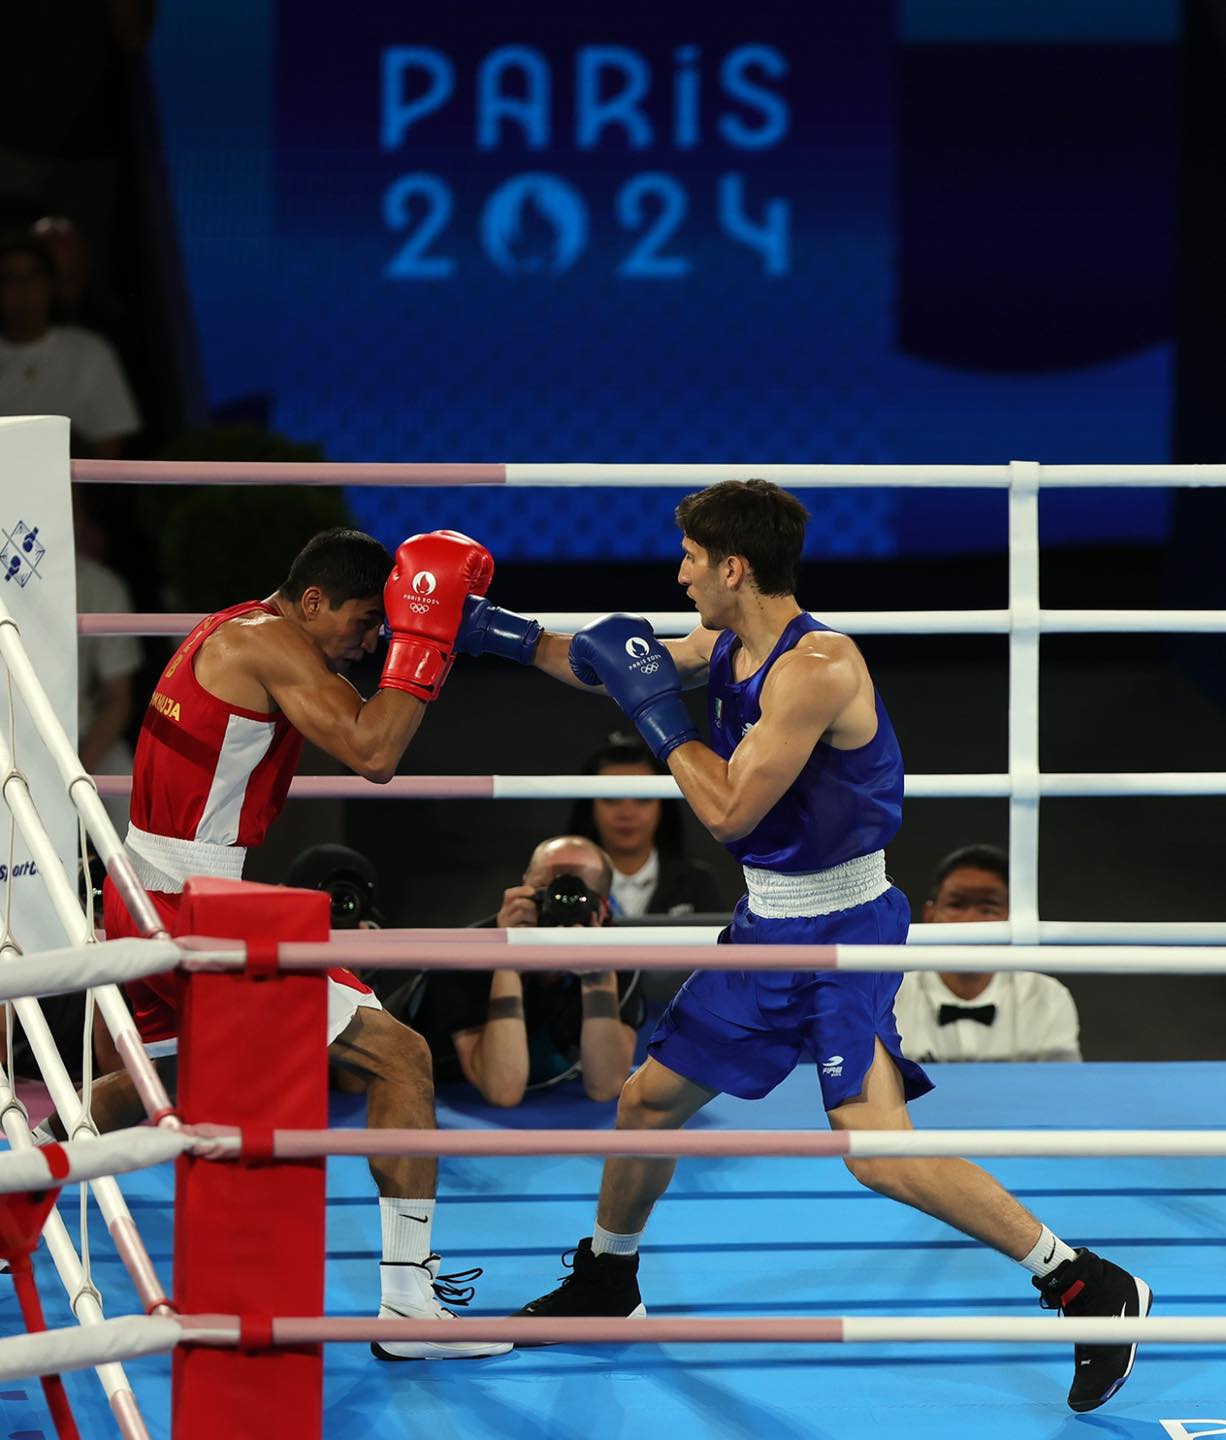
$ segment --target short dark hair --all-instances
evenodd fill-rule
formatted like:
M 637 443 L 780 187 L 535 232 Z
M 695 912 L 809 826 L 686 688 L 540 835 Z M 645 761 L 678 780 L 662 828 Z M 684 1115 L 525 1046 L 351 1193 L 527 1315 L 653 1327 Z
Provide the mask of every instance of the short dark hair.
M 598 775 L 607 765 L 643 765 L 656 774 L 668 773 L 659 763 L 650 749 L 634 732 L 616 731 L 609 734 L 602 745 L 586 757 L 579 772 L 584 775 Z M 666 800 L 661 803 L 660 821 L 654 839 L 655 846 L 661 855 L 681 857 L 685 849 L 679 801 Z M 601 844 L 595 820 L 594 802 L 590 798 L 575 800 L 568 822 L 569 832 Z
M 773 483 L 760 479 L 721 482 L 684 497 L 674 515 L 684 535 L 706 550 L 711 561 L 719 562 L 731 555 L 742 555 L 749 565 L 755 585 L 762 595 L 777 596 L 795 594 L 809 511 L 796 498 Z
M 945 856 L 937 867 L 930 890 L 929 899 L 936 898 L 945 880 L 956 870 L 970 868 L 986 871 L 999 877 L 1007 888 L 1009 883 L 1009 869 L 1008 856 L 1002 848 L 988 844 L 972 844 L 958 849 Z
M 56 272 L 54 259 L 48 246 L 35 235 L 28 233 L 12 233 L 0 237 L 0 261 L 11 255 L 25 255 L 35 260 L 47 278 L 54 278 Z
M 313 536 L 294 559 L 279 592 L 292 602 L 300 600 L 306 589 L 315 586 L 324 592 L 333 610 L 350 600 L 380 596 L 393 564 L 392 557 L 381 543 L 366 533 L 346 527 L 332 527 Z

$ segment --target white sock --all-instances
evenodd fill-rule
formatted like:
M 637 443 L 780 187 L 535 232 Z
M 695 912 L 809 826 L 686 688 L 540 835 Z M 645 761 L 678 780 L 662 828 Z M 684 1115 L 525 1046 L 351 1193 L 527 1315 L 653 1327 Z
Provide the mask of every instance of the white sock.
M 381 1196 L 379 1201 L 382 1233 L 382 1257 L 385 1262 L 405 1262 L 424 1263 L 431 1254 L 431 1236 L 435 1207 L 435 1199 L 404 1199 Z
M 1045 1224 L 1033 1249 L 1018 1262 L 1034 1275 L 1040 1278 L 1047 1276 L 1065 1261 L 1075 1258 L 1077 1252 L 1055 1236 Z
M 637 1253 L 643 1231 L 631 1234 L 619 1234 L 605 1230 L 598 1224 L 593 1224 L 592 1251 L 594 1255 L 608 1254 L 629 1256 Z

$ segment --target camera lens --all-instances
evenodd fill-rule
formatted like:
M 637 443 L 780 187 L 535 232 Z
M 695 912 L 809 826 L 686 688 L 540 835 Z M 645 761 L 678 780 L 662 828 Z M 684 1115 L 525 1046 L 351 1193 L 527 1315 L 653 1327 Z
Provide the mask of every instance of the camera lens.
M 534 895 L 540 912 L 539 923 L 541 927 L 552 927 L 589 924 L 592 917 L 599 914 L 601 899 L 578 875 L 563 874 L 558 876 Z
M 364 917 L 365 908 L 362 895 L 351 882 L 334 879 L 327 888 L 331 898 L 331 918 L 333 927 L 342 929 L 357 928 Z

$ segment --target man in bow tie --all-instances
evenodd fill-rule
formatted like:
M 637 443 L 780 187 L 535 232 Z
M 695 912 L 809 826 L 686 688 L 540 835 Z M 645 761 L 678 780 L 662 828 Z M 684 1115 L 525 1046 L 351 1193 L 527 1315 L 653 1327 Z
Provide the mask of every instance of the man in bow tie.
M 1076 1007 L 1068 988 L 1052 977 L 1028 972 L 980 973 L 908 972 L 895 999 L 895 1012 L 906 1056 L 921 1063 L 937 1061 L 1080 1061 L 1079 1025 Z M 923 921 L 948 923 L 997 921 L 1009 918 L 1008 861 L 1004 852 L 991 845 L 972 845 L 953 852 L 940 863 L 923 910 Z

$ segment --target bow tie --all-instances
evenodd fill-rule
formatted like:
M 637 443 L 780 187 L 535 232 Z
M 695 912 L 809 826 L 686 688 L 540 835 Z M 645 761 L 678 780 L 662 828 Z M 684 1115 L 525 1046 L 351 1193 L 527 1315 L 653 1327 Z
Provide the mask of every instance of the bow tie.
M 962 1020 L 971 1020 L 986 1026 L 991 1026 L 995 1019 L 997 1007 L 993 1004 L 972 1007 L 950 1004 L 941 1004 L 937 1019 L 939 1027 Z

